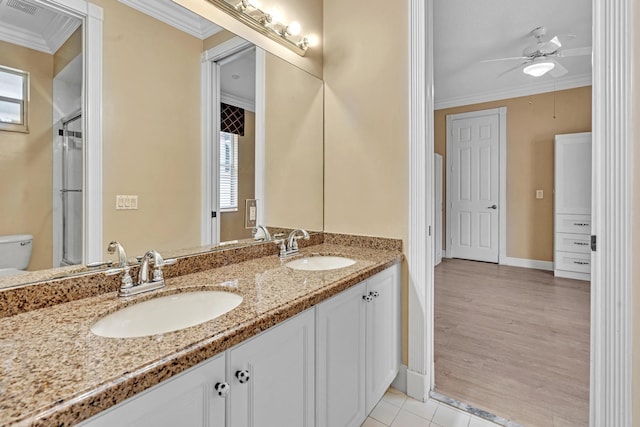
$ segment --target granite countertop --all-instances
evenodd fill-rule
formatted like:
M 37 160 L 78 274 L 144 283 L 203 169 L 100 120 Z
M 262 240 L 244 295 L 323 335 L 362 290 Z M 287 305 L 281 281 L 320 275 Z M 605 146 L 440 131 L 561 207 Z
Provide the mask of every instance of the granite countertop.
M 113 292 L 56 305 L 0 319 L 0 425 L 73 425 L 217 354 L 401 261 L 401 251 L 385 250 L 323 243 L 302 249 L 300 255 L 343 255 L 357 261 L 353 266 L 331 271 L 297 271 L 284 266 L 284 262 L 273 255 L 168 279 L 166 289 L 128 298 L 117 298 Z M 178 331 L 147 337 L 118 339 L 95 336 L 89 328 L 97 319 L 124 306 L 161 295 L 206 289 L 231 291 L 243 295 L 243 301 L 236 309 L 211 321 Z

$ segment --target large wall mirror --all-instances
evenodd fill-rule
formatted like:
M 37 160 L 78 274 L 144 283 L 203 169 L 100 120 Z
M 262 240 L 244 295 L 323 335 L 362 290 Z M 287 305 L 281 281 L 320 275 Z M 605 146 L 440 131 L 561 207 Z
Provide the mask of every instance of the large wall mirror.
M 275 228 L 302 228 L 320 232 L 323 228 L 323 81 L 168 0 L 92 0 L 103 10 L 102 63 L 102 175 L 101 241 L 120 240 L 131 258 L 152 248 L 165 253 L 186 254 L 214 249 L 223 243 L 252 244 L 255 240 L 244 219 L 248 200 L 257 199 L 256 223 Z M 28 283 L 43 277 L 28 273 L 45 270 L 54 277 L 86 271 L 84 262 L 110 258 L 105 251 L 87 260 L 86 249 L 88 194 L 83 185 L 94 172 L 89 168 L 82 151 L 92 144 L 91 135 L 85 135 L 86 73 L 82 58 L 90 47 L 83 38 L 84 20 L 64 13 L 53 0 L 24 0 L 0 3 L 0 22 L 14 34 L 24 33 L 24 39 L 33 39 L 34 28 L 40 29 L 41 49 L 0 31 L 0 66 L 29 73 L 28 132 L 0 131 L 0 236 L 32 235 L 32 251 L 26 271 L 0 277 L 0 286 Z M 6 86 L 0 71 L 0 120 L 7 115 L 2 109 L 8 98 L 1 92 Z

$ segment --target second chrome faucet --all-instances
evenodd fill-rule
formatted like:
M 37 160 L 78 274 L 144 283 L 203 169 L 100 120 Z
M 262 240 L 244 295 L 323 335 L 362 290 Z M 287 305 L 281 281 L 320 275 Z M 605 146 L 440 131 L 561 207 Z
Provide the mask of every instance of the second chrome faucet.
M 294 229 L 289 235 L 287 239 L 274 240 L 275 244 L 279 245 L 280 251 L 279 257 L 283 259 L 295 255 L 299 253 L 299 248 L 297 240 L 302 238 L 308 241 L 310 237 L 307 231 L 303 229 Z

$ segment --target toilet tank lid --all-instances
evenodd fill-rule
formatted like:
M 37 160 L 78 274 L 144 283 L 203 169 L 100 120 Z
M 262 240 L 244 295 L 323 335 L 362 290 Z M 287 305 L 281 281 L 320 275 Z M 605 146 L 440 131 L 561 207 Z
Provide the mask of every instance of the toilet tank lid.
M 30 240 L 29 241 L 33 240 L 33 236 L 28 234 L 17 234 L 15 235 L 1 235 L 0 238 L 0 244 L 7 243 L 11 243 Z

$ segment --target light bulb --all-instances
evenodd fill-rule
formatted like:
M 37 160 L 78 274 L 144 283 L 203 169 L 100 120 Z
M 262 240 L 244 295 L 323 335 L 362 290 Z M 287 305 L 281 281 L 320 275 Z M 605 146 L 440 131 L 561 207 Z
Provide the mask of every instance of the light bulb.
M 319 41 L 317 36 L 312 34 L 313 35 L 308 35 L 306 38 L 309 46 L 312 47 L 314 47 L 318 45 Z
M 273 24 L 277 23 L 282 22 L 282 14 L 279 10 L 274 8 L 266 12 L 271 18 L 271 23 Z
M 289 24 L 287 28 L 287 33 L 295 36 L 300 34 L 301 30 L 301 26 L 298 22 L 294 21 Z

